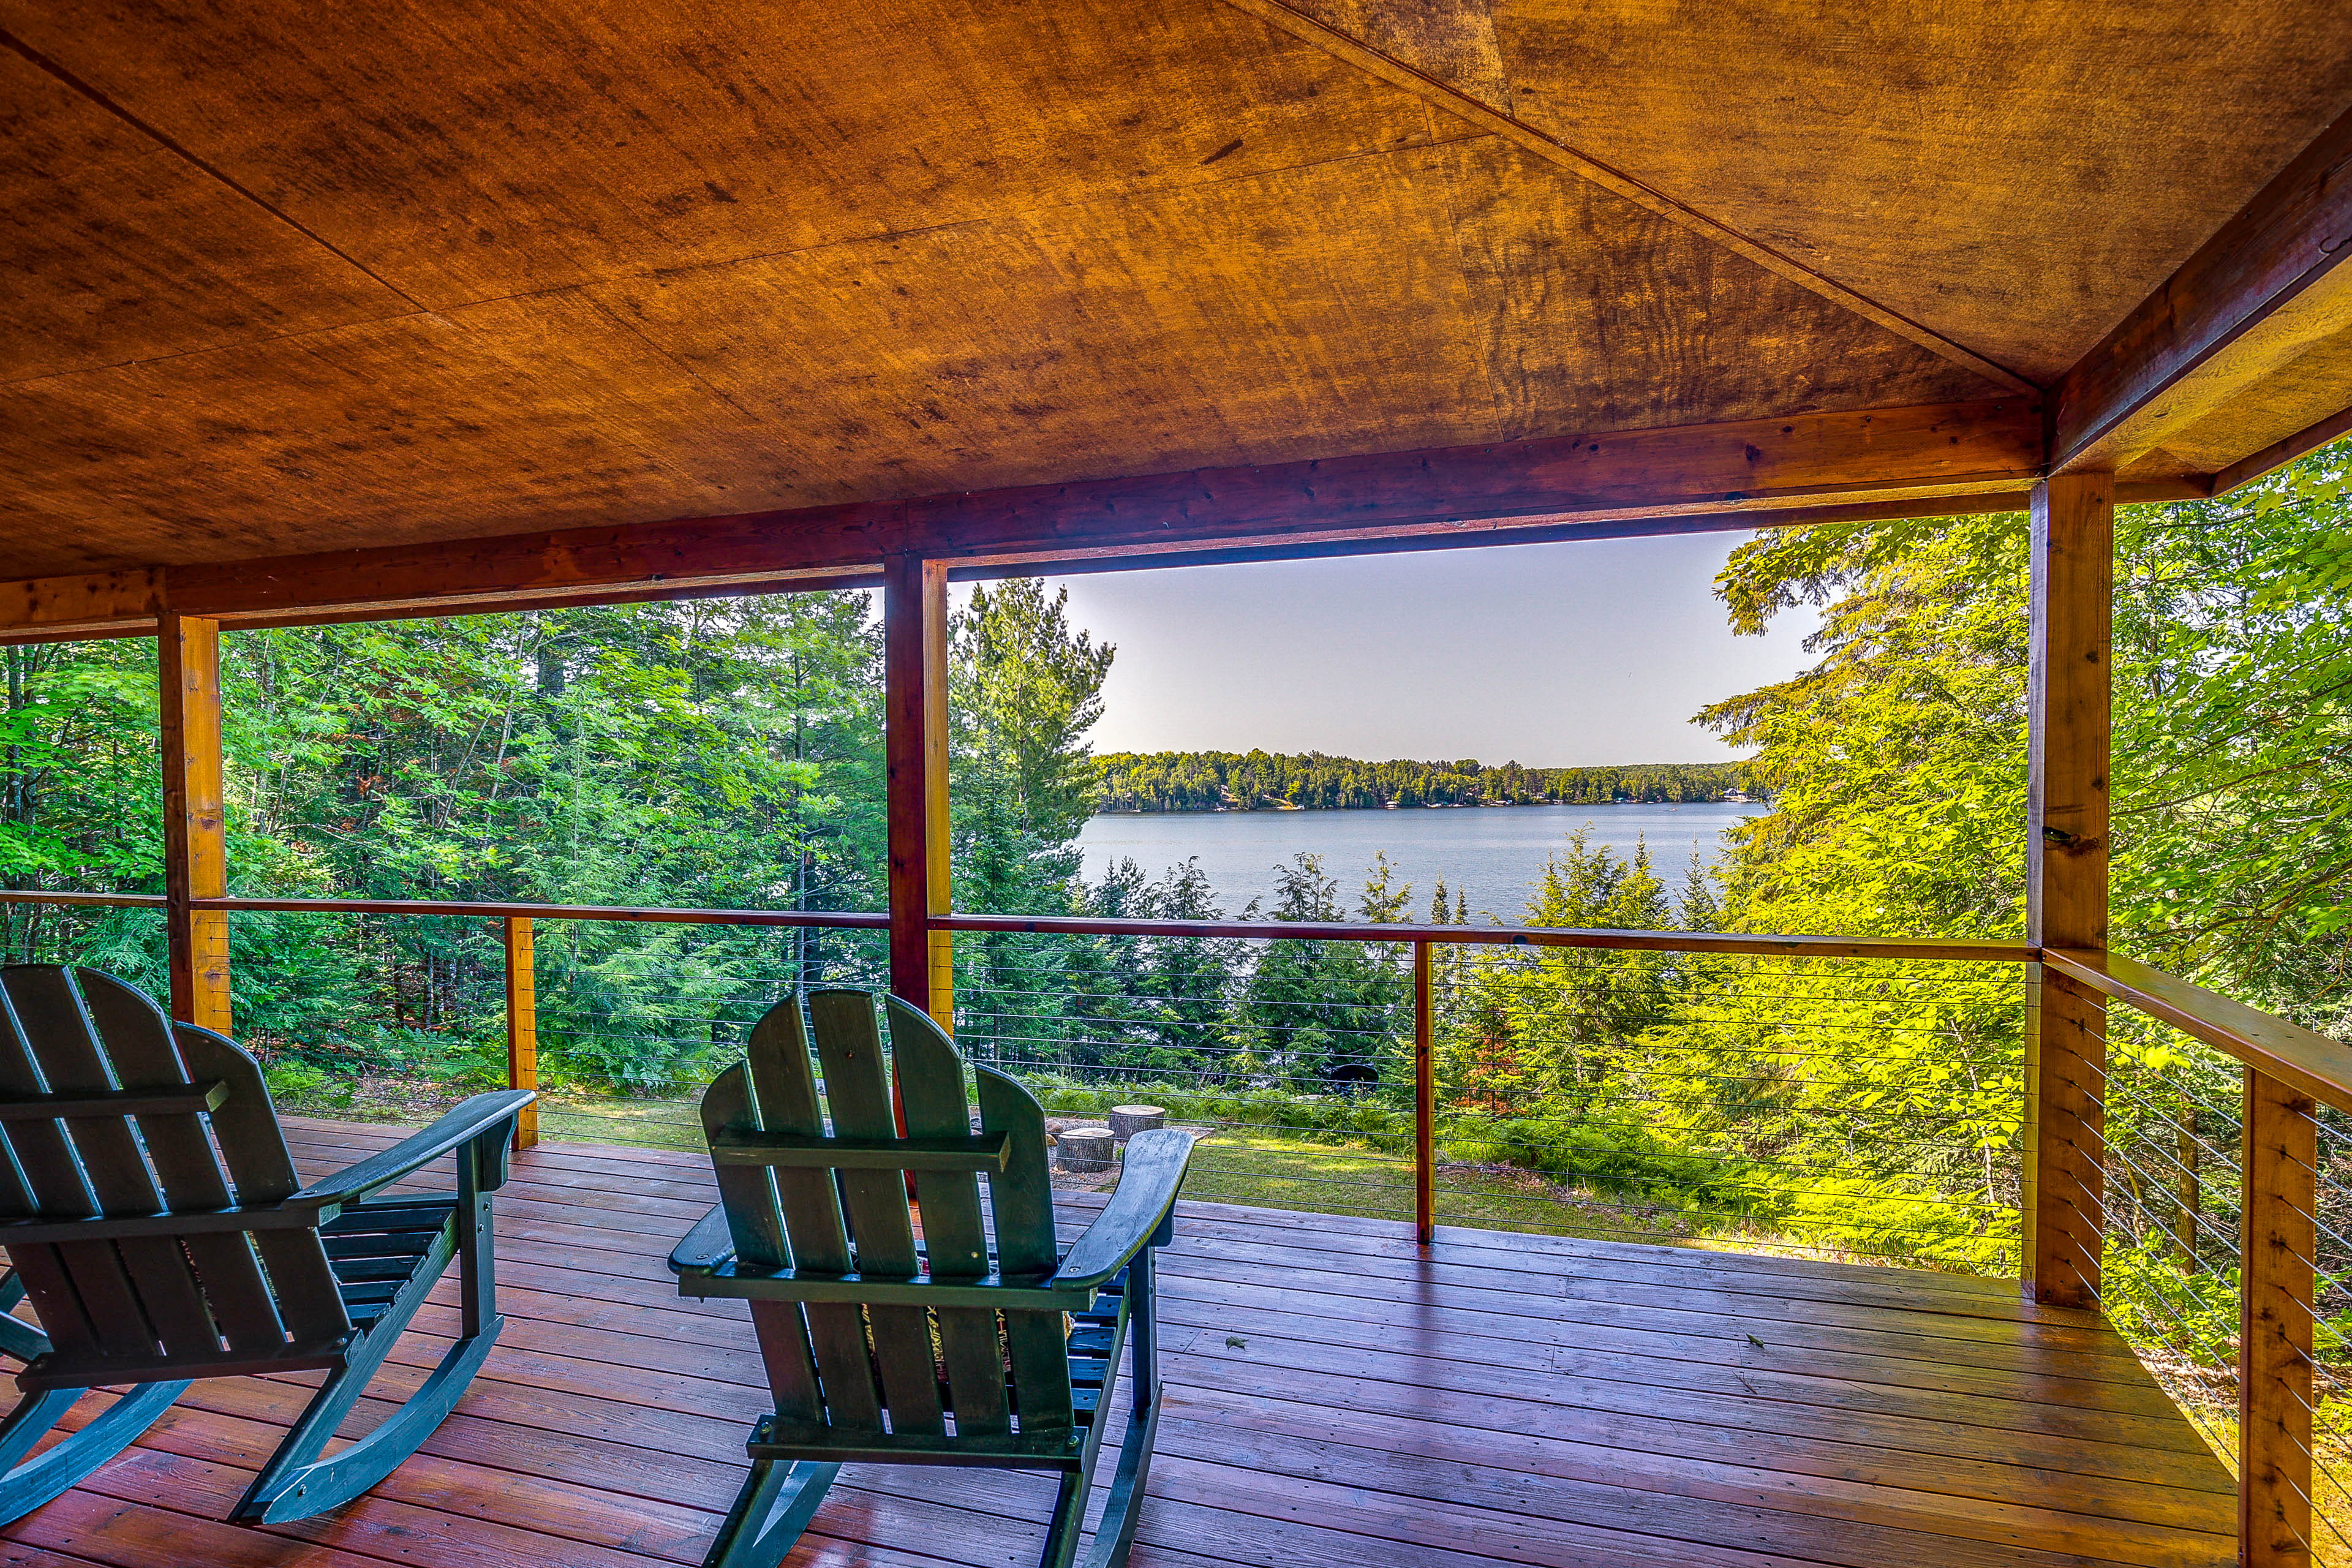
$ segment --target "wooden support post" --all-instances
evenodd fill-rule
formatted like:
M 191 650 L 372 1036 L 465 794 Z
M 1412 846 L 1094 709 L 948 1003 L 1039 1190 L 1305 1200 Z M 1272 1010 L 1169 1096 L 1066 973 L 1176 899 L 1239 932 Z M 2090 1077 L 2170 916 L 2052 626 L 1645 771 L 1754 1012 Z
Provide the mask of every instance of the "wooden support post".
M 225 897 L 227 891 L 224 811 L 218 622 L 166 611 L 159 618 L 159 681 L 168 957 L 172 1014 L 180 1020 L 227 1034 L 232 1026 L 227 919 L 226 910 L 191 909 L 192 899 Z
M 900 553 L 885 562 L 884 612 L 890 990 L 923 1009 L 951 1033 L 953 1026 L 952 933 L 931 931 L 928 919 L 949 910 L 947 648 L 947 563 Z
M 1415 1084 L 1414 1175 L 1417 1237 L 1424 1247 L 1433 1241 L 1433 1131 L 1434 1111 L 1433 943 L 1423 940 L 1413 944 L 1415 1043 L 1414 1047 Z
M 2313 1415 L 2317 1131 L 2312 1100 L 2250 1068 L 2245 1074 L 2242 1154 L 2243 1194 L 2242 1326 L 2240 1350 L 2239 1560 L 2243 1568 L 2308 1564 L 2312 1558 Z
M 2111 742 L 2110 637 L 2113 571 L 2113 477 L 2100 472 L 2056 476 L 2032 489 L 2029 795 L 2027 834 L 2028 941 L 2038 944 L 2104 951 L 2107 939 L 2108 774 Z M 2051 1304 L 2092 1308 L 2098 1300 L 2104 1223 L 2105 1020 L 2099 998 L 2044 965 L 2028 966 L 2022 1264 L 2027 1299 Z
M 509 1088 L 536 1090 L 539 1087 L 537 1058 L 534 926 L 530 918 L 509 917 L 500 921 L 505 959 L 505 983 L 509 1043 Z M 519 1112 L 513 1140 L 516 1150 L 531 1148 L 539 1140 L 537 1101 L 531 1102 Z

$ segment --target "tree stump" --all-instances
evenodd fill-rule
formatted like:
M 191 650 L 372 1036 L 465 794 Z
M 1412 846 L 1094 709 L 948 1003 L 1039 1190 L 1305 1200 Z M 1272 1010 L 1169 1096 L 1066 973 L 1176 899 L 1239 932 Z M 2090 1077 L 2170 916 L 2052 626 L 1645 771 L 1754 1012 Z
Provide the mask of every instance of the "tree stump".
M 1116 1140 L 1122 1144 L 1138 1132 L 1164 1127 L 1167 1114 L 1163 1108 L 1150 1105 L 1124 1105 L 1114 1107 L 1108 1116 L 1109 1130 Z
M 1106 1127 L 1074 1127 L 1060 1132 L 1056 1144 L 1057 1163 L 1060 1169 L 1073 1173 L 1097 1173 L 1110 1169 L 1114 1162 L 1116 1143 L 1112 1131 Z

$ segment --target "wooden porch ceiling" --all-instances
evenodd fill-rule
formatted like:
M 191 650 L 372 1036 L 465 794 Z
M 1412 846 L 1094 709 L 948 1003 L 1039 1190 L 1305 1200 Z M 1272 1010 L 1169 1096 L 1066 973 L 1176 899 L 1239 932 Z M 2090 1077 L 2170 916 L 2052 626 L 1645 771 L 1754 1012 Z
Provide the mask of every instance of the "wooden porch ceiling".
M 979 569 L 1110 551 L 1320 547 L 1476 520 L 1560 527 L 1813 506 L 2001 505 L 2053 465 L 2114 467 L 2130 495 L 2193 494 L 2352 405 L 2352 13 L 2328 0 L 2145 0 L 2084 11 L 1907 0 L 1868 9 L 1497 0 L 970 0 L 970 4 L 341 9 L 240 0 L 208 5 L 0 3 L 0 635 L 140 627 L 160 605 L 246 618 L 868 574 L 885 548 L 936 549 Z

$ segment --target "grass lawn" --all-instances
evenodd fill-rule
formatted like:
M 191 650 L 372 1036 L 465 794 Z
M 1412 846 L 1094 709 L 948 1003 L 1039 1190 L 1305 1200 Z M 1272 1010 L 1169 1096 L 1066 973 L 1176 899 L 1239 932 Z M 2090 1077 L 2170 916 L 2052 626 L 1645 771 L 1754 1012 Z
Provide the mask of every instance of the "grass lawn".
M 1414 1215 L 1411 1162 L 1363 1143 L 1307 1142 L 1257 1128 L 1204 1129 L 1183 1192 L 1191 1199 L 1261 1207 L 1367 1215 L 1409 1222 Z M 1610 1239 L 1670 1242 L 1697 1239 L 1687 1219 L 1675 1213 L 1639 1211 L 1511 1167 L 1441 1165 L 1435 1195 L 1440 1223 Z M 542 1138 L 625 1143 L 700 1151 L 705 1143 L 692 1102 L 547 1094 L 540 1102 Z M 1099 1186 L 1099 1181 L 1057 1179 L 1057 1184 Z
M 1409 1223 L 1414 1215 L 1411 1162 L 1361 1142 L 1315 1142 L 1261 1126 L 1205 1127 L 1183 1192 L 1187 1198 L 1258 1207 L 1370 1216 Z M 1602 1195 L 1516 1166 L 1440 1163 L 1436 1183 L 1436 1215 L 1440 1224 L 1590 1238 L 1823 1256 L 1820 1249 L 1683 1210 Z M 544 1090 L 539 1105 L 542 1139 L 631 1144 L 699 1152 L 706 1146 L 693 1100 L 650 1100 Z M 463 1096 L 441 1084 L 368 1078 L 325 1093 L 280 1099 L 291 1112 L 360 1121 L 424 1121 Z M 1113 1184 L 1109 1178 L 1055 1174 L 1056 1186 L 1098 1190 Z

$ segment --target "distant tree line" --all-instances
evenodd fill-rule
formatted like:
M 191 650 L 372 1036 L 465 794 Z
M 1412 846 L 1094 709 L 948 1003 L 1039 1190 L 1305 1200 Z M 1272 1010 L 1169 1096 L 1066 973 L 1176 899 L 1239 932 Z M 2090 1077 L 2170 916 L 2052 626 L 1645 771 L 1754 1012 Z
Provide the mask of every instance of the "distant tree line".
M 1097 809 L 1114 813 L 1299 808 L 1324 809 L 1542 804 L 1593 805 L 1624 802 L 1681 803 L 1717 800 L 1750 786 L 1743 763 L 1674 763 L 1571 768 L 1529 768 L 1514 761 L 1492 767 L 1475 760 L 1368 762 L 1318 753 L 1284 754 L 1255 750 L 1246 752 L 1206 752 L 1107 754 L 1097 758 Z

